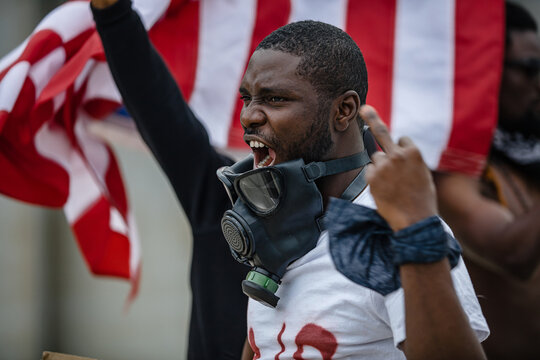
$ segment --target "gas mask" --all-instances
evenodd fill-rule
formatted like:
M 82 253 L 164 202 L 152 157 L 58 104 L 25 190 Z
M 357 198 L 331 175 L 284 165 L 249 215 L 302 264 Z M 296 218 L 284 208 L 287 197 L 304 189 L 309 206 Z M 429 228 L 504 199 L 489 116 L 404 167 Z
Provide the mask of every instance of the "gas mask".
M 253 268 L 242 283 L 243 292 L 250 297 L 270 307 L 275 307 L 280 299 L 275 294 L 288 265 L 314 248 L 323 229 L 322 220 L 324 211 L 322 196 L 315 183 L 317 179 L 363 167 L 370 162 L 367 150 L 347 157 L 323 162 L 313 162 L 306 165 L 302 159 L 290 161 L 276 165 L 253 170 L 253 156 L 251 155 L 231 166 L 220 168 L 217 172 L 218 178 L 224 185 L 233 205 L 232 209 L 225 212 L 221 224 L 223 233 L 232 253 L 236 260 Z M 365 187 L 364 168 L 344 192 L 342 198 L 352 201 Z

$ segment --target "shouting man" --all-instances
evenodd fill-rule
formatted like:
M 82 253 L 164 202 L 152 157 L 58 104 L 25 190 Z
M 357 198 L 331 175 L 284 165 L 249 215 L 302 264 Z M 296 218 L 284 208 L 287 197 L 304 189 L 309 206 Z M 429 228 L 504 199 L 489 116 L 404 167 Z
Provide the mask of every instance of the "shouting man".
M 407 138 L 394 145 L 373 109 L 366 107 L 367 73 L 361 52 L 349 35 L 330 25 L 313 21 L 293 23 L 277 30 L 262 41 L 253 55 L 239 89 L 244 102 L 241 117 L 245 140 L 254 152 L 251 157 L 233 165 L 231 160 L 217 153 L 210 145 L 205 130 L 188 107 L 167 68 L 149 42 L 143 26 L 128 0 L 92 0 L 94 15 L 112 73 L 128 109 L 142 135 L 166 173 L 192 225 L 194 237 L 192 272 L 193 304 L 188 359 L 238 359 L 245 339 L 243 358 L 265 359 L 290 358 L 362 358 L 383 359 L 422 358 L 476 359 L 484 357 L 479 342 L 489 333 L 464 266 L 452 250 L 452 239 L 436 216 L 437 209 L 432 179 L 418 151 Z M 375 279 L 392 273 L 393 287 L 381 280 L 382 287 L 355 281 L 357 272 L 353 266 L 335 266 L 336 257 L 330 255 L 329 239 L 334 233 L 323 230 L 329 223 L 322 215 L 332 196 L 377 209 L 392 244 L 403 243 L 388 249 L 396 254 L 391 264 L 375 272 Z M 364 148 L 362 114 L 387 153 L 375 153 L 372 165 Z M 225 240 L 215 231 L 221 227 L 236 258 L 252 267 L 247 278 L 234 264 Z M 424 256 L 424 241 L 432 242 L 437 256 Z M 245 301 L 241 289 L 251 297 L 245 326 Z M 412 238 L 421 245 L 415 248 L 409 242 Z M 353 231 L 360 235 L 370 235 L 374 232 Z M 217 172 L 227 191 L 214 176 Z

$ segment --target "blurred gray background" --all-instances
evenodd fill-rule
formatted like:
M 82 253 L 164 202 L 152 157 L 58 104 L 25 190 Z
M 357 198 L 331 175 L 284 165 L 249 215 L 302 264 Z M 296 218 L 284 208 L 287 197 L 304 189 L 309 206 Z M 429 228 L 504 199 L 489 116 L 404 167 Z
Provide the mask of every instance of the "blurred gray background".
M 191 245 L 190 229 L 168 183 L 152 158 L 145 150 L 119 142 L 113 145 L 123 172 L 129 199 L 137 221 L 143 254 L 143 269 L 139 295 L 126 313 L 123 308 L 130 289 L 128 282 L 107 278 L 100 278 L 90 275 L 80 254 L 61 210 L 53 210 L 25 204 L 0 195 L 0 360 L 40 359 L 43 349 L 108 360 L 123 359 L 185 359 L 191 295 L 188 282 Z M 25 39 L 43 16 L 63 1 L 56 0 L 0 0 L 0 58 Z M 540 0 L 519 0 L 530 10 L 540 19 Z

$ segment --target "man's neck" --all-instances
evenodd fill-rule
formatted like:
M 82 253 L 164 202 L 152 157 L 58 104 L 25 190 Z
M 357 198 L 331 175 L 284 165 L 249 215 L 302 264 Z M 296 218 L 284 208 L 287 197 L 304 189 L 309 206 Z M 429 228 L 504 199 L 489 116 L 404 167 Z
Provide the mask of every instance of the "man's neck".
M 363 168 L 359 168 L 347 172 L 334 175 L 319 179 L 317 182 L 317 185 L 323 197 L 323 201 L 325 209 L 330 197 L 340 198 L 344 192 L 357 176 Z

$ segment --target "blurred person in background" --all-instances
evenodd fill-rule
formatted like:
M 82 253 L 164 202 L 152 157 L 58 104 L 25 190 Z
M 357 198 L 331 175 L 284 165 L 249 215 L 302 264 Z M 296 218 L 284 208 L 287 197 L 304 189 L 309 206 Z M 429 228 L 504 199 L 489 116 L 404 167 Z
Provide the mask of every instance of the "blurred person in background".
M 540 92 L 540 39 L 537 32 L 537 24 L 531 15 L 519 5 L 506 3 L 506 47 L 502 80 L 499 98 L 499 122 L 493 140 L 490 155 L 483 175 L 478 180 L 461 174 L 440 173 L 435 175 L 439 205 L 442 217 L 449 223 L 464 248 L 464 256 L 483 310 L 491 330 L 491 335 L 483 344 L 489 359 L 540 359 L 540 348 L 537 343 L 540 338 Z

